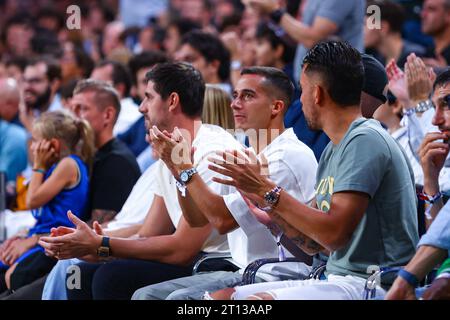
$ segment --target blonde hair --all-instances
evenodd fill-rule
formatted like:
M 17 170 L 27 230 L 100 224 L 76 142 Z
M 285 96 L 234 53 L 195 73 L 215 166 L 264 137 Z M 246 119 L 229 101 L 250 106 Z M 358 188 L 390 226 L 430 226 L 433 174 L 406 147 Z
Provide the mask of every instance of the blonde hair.
M 49 140 L 55 138 L 61 140 L 70 151 L 72 153 L 77 155 L 91 168 L 95 150 L 94 141 L 94 134 L 90 126 L 87 121 L 77 118 L 70 112 L 66 110 L 57 110 L 59 111 L 47 112 L 44 113 L 34 122 L 33 129 L 39 132 L 43 139 Z
M 203 107 L 202 118 L 202 122 L 209 124 L 217 125 L 225 129 L 234 129 L 234 119 L 233 114 L 231 108 L 231 98 L 227 92 L 220 88 L 214 85 L 206 84 L 205 94 Z

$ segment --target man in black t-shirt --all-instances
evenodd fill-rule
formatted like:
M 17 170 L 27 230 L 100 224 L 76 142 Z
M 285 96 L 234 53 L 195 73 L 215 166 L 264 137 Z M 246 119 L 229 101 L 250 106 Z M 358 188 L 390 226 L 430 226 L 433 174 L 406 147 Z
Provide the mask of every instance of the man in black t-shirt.
M 90 79 L 80 81 L 75 88 L 72 103 L 73 112 L 89 122 L 94 132 L 95 138 L 95 144 L 98 150 L 95 156 L 92 171 L 88 211 L 91 223 L 96 220 L 101 224 L 110 221 L 120 210 L 140 175 L 139 167 L 134 156 L 124 143 L 113 137 L 113 128 L 120 111 L 120 101 L 117 93 L 113 87 L 104 82 Z

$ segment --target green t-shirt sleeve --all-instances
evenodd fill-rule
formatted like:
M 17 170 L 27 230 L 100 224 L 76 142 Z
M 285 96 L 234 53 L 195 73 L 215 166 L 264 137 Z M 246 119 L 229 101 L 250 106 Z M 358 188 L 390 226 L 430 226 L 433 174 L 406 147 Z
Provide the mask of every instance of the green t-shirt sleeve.
M 345 191 L 356 191 L 365 193 L 373 197 L 379 186 L 385 174 L 387 164 L 389 157 L 389 151 L 387 146 L 379 135 L 375 130 L 364 131 L 366 132 L 355 133 L 343 147 L 340 159 L 336 169 L 336 175 L 334 178 L 334 193 Z
M 437 275 L 439 275 L 444 272 L 449 273 L 450 273 L 450 258 L 447 258 L 443 263 L 439 269 L 437 273 Z

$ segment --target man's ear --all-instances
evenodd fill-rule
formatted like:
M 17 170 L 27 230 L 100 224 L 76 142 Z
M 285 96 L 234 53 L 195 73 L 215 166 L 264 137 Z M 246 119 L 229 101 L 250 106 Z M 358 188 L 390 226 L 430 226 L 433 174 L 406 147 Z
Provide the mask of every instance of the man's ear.
M 314 101 L 316 105 L 322 105 L 325 97 L 325 92 L 323 88 L 319 85 L 315 85 L 314 88 L 314 93 L 313 91 L 314 97 Z
M 116 115 L 116 110 L 113 106 L 110 106 L 106 107 L 103 114 L 105 122 L 105 126 L 106 128 L 107 124 L 112 124 L 112 126 L 114 126 L 114 122 Z
M 273 105 L 272 108 L 272 115 L 275 116 L 281 113 L 285 110 L 285 103 L 281 100 L 275 100 Z
M 180 101 L 178 93 L 174 92 L 172 92 L 169 96 L 167 100 L 169 104 L 169 105 L 168 109 L 170 113 L 171 112 L 175 111 L 176 109 L 179 105 Z

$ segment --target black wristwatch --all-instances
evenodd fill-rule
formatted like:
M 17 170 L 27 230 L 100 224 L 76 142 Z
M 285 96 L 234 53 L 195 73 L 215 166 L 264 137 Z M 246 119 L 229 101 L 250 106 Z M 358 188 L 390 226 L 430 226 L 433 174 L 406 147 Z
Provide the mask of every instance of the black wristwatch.
M 106 236 L 103 236 L 102 240 L 101 245 L 97 250 L 97 255 L 102 258 L 108 258 L 110 255 L 110 238 Z
M 286 12 L 286 11 L 282 9 L 278 9 L 270 13 L 270 18 L 274 23 L 279 24 L 280 24 L 282 17 Z

